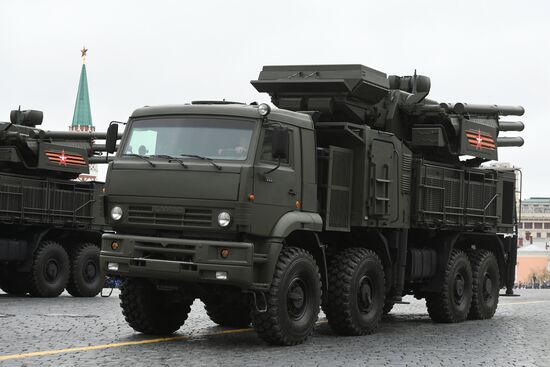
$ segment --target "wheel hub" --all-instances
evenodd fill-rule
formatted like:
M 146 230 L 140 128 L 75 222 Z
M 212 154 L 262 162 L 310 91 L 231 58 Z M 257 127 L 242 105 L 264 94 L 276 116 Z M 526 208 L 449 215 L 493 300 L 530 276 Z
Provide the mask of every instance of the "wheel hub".
M 89 281 L 93 280 L 96 276 L 97 272 L 97 269 L 95 263 L 92 261 L 88 261 L 83 270 L 84 270 L 83 274 L 86 280 Z
M 372 285 L 370 280 L 367 276 L 363 276 L 359 282 L 358 292 L 357 296 L 359 309 L 363 312 L 367 313 L 372 309 L 373 305 L 373 292 Z
M 59 266 L 55 260 L 54 259 L 50 259 L 46 264 L 44 270 L 44 275 L 45 279 L 51 282 L 56 280 L 58 276 L 59 272 Z
M 493 286 L 493 282 L 489 275 L 490 274 L 485 274 L 484 278 L 483 287 L 483 296 L 485 300 L 486 301 L 487 301 L 492 298 Z
M 461 302 L 464 295 L 465 287 L 465 282 L 464 278 L 461 274 L 457 274 L 455 278 L 454 291 L 456 302 L 458 304 Z
M 306 298 L 305 285 L 302 280 L 298 279 L 294 279 L 291 283 L 288 289 L 287 298 L 287 307 L 289 315 L 294 319 L 298 319 L 302 317 L 306 308 Z

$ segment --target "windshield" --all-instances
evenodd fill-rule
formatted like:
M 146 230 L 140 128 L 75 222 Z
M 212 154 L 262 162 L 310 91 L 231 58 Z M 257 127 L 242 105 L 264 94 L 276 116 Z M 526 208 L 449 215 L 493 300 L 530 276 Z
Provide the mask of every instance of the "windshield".
M 177 157 L 195 155 L 211 159 L 234 160 L 247 160 L 251 140 L 255 124 L 253 120 L 243 120 L 224 118 L 189 117 L 146 119 L 135 120 L 132 124 L 122 154 L 138 154 L 142 156 L 150 156 L 161 155 Z

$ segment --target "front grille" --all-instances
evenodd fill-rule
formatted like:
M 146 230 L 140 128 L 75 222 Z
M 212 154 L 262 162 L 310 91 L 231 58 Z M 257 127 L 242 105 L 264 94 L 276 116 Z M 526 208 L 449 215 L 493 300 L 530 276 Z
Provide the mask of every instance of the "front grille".
M 195 256 L 196 248 L 194 245 L 170 244 L 164 244 L 153 242 L 138 242 L 134 247 L 134 255 L 143 258 L 158 260 L 180 261 L 181 262 L 191 263 L 195 261 Z M 192 270 L 194 269 L 188 268 L 184 270 Z M 194 266 L 195 270 L 196 266 Z
M 165 207 L 139 206 L 129 206 L 128 213 L 128 222 L 135 224 L 142 224 L 157 225 L 177 227 L 186 227 L 207 228 L 212 227 L 212 209 L 199 208 Z

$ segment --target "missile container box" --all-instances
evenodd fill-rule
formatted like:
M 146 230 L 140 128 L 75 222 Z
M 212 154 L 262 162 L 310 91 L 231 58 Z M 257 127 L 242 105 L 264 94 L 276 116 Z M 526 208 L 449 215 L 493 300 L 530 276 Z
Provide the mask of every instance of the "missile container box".
M 274 106 L 208 101 L 136 109 L 129 119 L 117 153 L 107 173 L 105 209 L 106 221 L 117 233 L 103 235 L 100 263 L 105 273 L 122 278 L 121 305 L 127 321 L 135 330 L 150 334 L 173 333 L 183 325 L 194 299 L 201 298 L 211 319 L 219 325 L 245 327 L 251 323 L 261 338 L 272 344 L 293 345 L 303 342 L 312 332 L 321 306 L 334 332 L 345 335 L 362 335 L 374 332 L 383 316 L 407 294 L 425 300 L 430 317 L 436 322 L 452 323 L 472 319 L 490 319 L 496 311 L 501 287 L 512 293 L 517 248 L 516 203 L 519 197 L 516 171 L 488 169 L 481 164 L 498 158 L 499 147 L 523 145 L 522 138 L 502 136 L 502 132 L 523 130 L 522 122 L 500 120 L 501 115 L 522 116 L 523 107 L 438 102 L 427 98 L 431 80 L 424 76 L 391 76 L 361 65 L 308 65 L 304 66 L 265 66 L 252 85 L 260 92 L 268 93 Z M 114 151 L 117 126 L 112 124 L 108 132 L 106 151 Z

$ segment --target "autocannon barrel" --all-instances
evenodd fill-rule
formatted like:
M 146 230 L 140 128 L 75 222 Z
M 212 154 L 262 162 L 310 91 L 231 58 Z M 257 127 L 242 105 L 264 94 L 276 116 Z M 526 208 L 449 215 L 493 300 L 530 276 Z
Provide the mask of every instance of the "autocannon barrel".
M 90 132 L 68 131 L 45 131 L 44 138 L 59 139 L 78 140 L 99 139 L 106 139 L 106 132 Z
M 499 121 L 498 126 L 498 130 L 501 131 L 523 131 L 525 126 L 524 126 L 523 122 L 519 121 Z
M 467 113 L 474 114 L 492 114 L 504 116 L 509 115 L 513 115 L 520 116 L 524 114 L 524 108 L 520 106 L 487 105 L 477 104 L 457 103 L 453 104 L 443 103 L 439 105 L 447 111 L 447 112 L 461 114 Z
M 92 144 L 92 151 L 96 151 L 105 152 L 106 150 L 106 144 Z M 116 149 L 118 149 L 118 145 L 116 145 Z
M 8 138 L 24 140 L 27 139 L 42 139 L 43 137 L 43 131 L 36 129 L 28 129 L 30 130 L 22 131 L 4 131 L 0 136 L 3 138 Z
M 88 162 L 91 164 L 98 164 L 107 163 L 111 162 L 114 158 L 112 155 L 108 157 L 106 156 L 93 156 L 88 158 Z
M 498 137 L 497 140 L 497 147 L 518 147 L 523 146 L 524 142 L 523 138 L 519 137 Z

